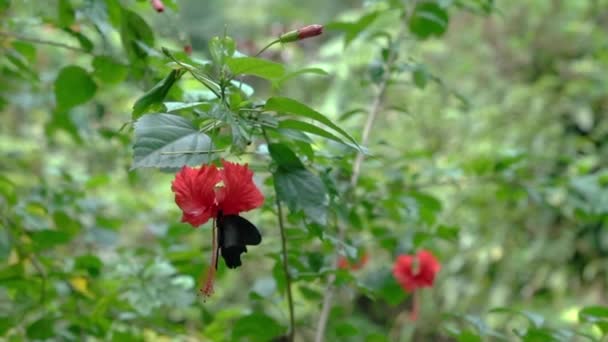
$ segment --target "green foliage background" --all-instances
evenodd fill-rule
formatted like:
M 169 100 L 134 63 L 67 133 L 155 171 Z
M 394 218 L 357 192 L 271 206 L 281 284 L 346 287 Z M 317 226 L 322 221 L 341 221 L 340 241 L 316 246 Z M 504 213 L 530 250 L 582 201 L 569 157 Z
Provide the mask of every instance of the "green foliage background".
M 601 341 L 608 332 L 608 24 L 608 1 L 549 0 L 519 1 L 465 0 L 410 1 L 223 1 L 167 0 L 165 13 L 155 13 L 148 1 L 110 0 L 0 1 L 0 335 L 3 340 L 222 341 L 268 341 L 286 334 L 289 326 L 274 189 L 289 209 L 285 216 L 298 341 L 314 341 L 328 280 L 335 276 L 335 293 L 324 338 L 329 341 Z M 173 165 L 144 165 L 132 151 L 138 127 L 131 121 L 149 113 L 172 111 L 168 102 L 198 102 L 175 112 L 199 126 L 202 113 L 212 113 L 213 95 L 188 73 L 166 89 L 153 88 L 173 70 L 160 47 L 167 47 L 179 61 L 212 60 L 208 46 L 214 36 L 233 36 L 239 52 L 252 56 L 281 33 L 312 23 L 326 24 L 322 37 L 271 48 L 260 57 L 282 64 L 288 77 L 278 77 L 272 67 L 241 79 L 256 92 L 242 97 L 265 108 L 303 116 L 307 104 L 360 142 L 365 122 L 376 101 L 379 107 L 356 187 L 349 185 L 357 151 L 342 134 L 325 124 L 322 133 L 293 122 L 270 134 L 275 146 L 234 121 L 211 137 L 215 145 L 227 149 L 224 158 L 250 164 L 267 199 L 263 208 L 245 215 L 261 229 L 265 241 L 245 254 L 243 266 L 234 272 L 220 265 L 215 295 L 205 300 L 197 295 L 200 277 L 208 266 L 211 244 L 210 224 L 194 229 L 182 223 L 170 189 Z M 395 283 L 390 272 L 396 255 L 431 249 L 443 265 L 434 287 L 420 292 L 421 313 L 417 322 L 407 321 L 412 299 Z M 370 260 L 360 271 L 335 269 L 335 253 L 356 262 L 365 252 Z M 195 48 L 191 60 L 181 50 L 186 43 Z M 163 166 L 165 172 L 132 166 Z M 188 160 L 196 164 L 208 160 L 204 155 Z M 300 74 L 289 74 L 304 68 L 316 68 Z M 346 229 L 343 242 L 338 227 Z

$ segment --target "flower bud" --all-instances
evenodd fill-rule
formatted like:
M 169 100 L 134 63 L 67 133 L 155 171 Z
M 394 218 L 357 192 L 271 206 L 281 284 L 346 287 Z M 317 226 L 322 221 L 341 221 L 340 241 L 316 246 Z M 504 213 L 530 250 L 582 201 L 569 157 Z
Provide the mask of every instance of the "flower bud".
M 323 33 L 323 26 L 321 25 L 315 24 L 313 25 L 309 25 L 302 28 L 298 30 L 298 39 L 300 40 L 320 35 Z
M 323 31 L 323 25 L 313 24 L 315 25 L 309 25 L 299 29 L 287 32 L 283 34 L 278 38 L 281 43 L 287 43 L 305 39 L 316 36 L 321 35 Z
M 183 51 L 189 56 L 191 55 L 193 50 L 191 45 L 188 44 L 183 46 Z
M 163 2 L 160 0 L 150 0 L 150 2 L 152 6 L 156 11 L 160 13 L 164 11 L 165 8 Z

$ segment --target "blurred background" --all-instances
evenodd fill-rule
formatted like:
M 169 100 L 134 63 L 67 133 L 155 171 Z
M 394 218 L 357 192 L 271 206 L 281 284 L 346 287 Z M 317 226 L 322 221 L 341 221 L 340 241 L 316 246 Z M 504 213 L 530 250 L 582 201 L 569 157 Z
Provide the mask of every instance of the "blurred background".
M 271 48 L 261 56 L 282 63 L 291 71 L 312 67 L 326 70 L 272 83 L 249 77 L 258 101 L 274 95 L 293 97 L 331 118 L 359 141 L 370 106 L 379 98 L 380 103 L 352 206 L 328 211 L 340 223 L 310 224 L 297 213 L 288 213 L 290 261 L 294 278 L 297 341 L 314 341 L 329 270 L 337 274 L 337 286 L 325 336 L 327 341 L 601 341 L 608 328 L 608 0 L 537 0 L 529 1 L 456 0 L 408 1 L 165 0 L 163 13 L 157 13 L 147 0 L 0 1 L 0 339 L 8 341 L 36 340 L 189 341 L 270 341 L 286 333 L 288 320 L 273 189 L 268 180 L 267 159 L 255 156 L 231 159 L 250 162 L 267 200 L 264 208 L 244 215 L 261 228 L 265 241 L 244 255 L 243 267 L 235 271 L 220 265 L 215 294 L 206 300 L 198 295 L 199 278 L 208 267 L 211 244 L 210 223 L 197 229 L 183 224 L 170 187 L 174 175 L 147 168 L 131 171 L 133 134 L 129 124 L 133 102 L 167 74 L 166 59 L 159 51 L 163 46 L 177 52 L 191 44 L 194 58 L 206 59 L 209 39 L 226 34 L 236 39 L 238 51 L 252 56 L 281 33 L 309 24 L 327 25 L 322 37 Z M 396 255 L 431 249 L 443 265 L 433 287 L 420 291 L 420 313 L 416 322 L 406 319 L 412 307 L 411 296 L 398 286 L 391 274 Z M 352 171 L 354 152 L 317 138 L 306 165 L 323 179 L 330 192 L 343 193 Z M 202 89 L 192 79 L 184 78 L 168 97 L 194 102 Z M 411 11 L 421 3 L 431 4 L 434 24 L 419 28 Z M 365 255 L 364 265 L 334 270 L 335 251 L 354 263 Z M 70 65 L 76 69 L 65 88 L 58 73 Z M 337 224 L 346 227 L 346 240 L 338 241 Z M 73 103 L 57 102 L 62 90 Z

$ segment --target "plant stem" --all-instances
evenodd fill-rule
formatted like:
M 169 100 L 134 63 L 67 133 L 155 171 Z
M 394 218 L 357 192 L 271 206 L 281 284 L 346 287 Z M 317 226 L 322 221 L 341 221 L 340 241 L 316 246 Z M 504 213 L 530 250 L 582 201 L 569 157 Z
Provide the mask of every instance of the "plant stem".
M 287 242 L 283 218 L 283 212 L 281 203 L 275 190 L 275 201 L 277 209 L 278 221 L 280 231 L 282 250 L 282 264 L 285 277 L 287 298 L 288 302 L 290 326 L 288 338 L 288 342 L 293 342 L 295 337 L 295 320 L 293 298 L 291 286 L 291 276 L 289 272 L 287 249 Z M 270 144 L 270 140 L 265 130 L 262 128 L 263 135 L 267 144 Z
M 268 44 L 259 51 L 255 56 L 256 57 L 257 57 L 269 48 L 279 42 L 280 42 L 280 39 L 277 39 Z
M 397 57 L 393 47 L 385 66 L 384 76 L 380 82 L 377 92 L 370 107 L 366 121 L 363 129 L 362 136 L 361 146 L 368 146 L 371 130 L 380 110 L 388 84 L 390 80 L 392 66 Z M 320 314 L 315 337 L 315 342 L 324 342 L 325 332 L 332 305 L 335 289 L 334 285 L 336 278 L 335 272 L 328 276 L 327 285 L 324 296 L 321 312 Z M 363 161 L 365 157 L 362 151 L 358 150 L 353 167 L 350 182 L 351 192 L 356 187 L 360 174 Z M 344 225 L 338 224 L 338 241 L 344 241 L 346 229 Z M 395 41 L 400 42 L 404 33 L 404 29 L 402 25 Z M 335 256 L 335 266 L 337 269 L 340 256 L 337 250 Z
M 0 31 L 0 36 L 10 37 L 15 39 L 32 43 L 53 46 L 79 52 L 88 53 L 90 52 L 82 48 L 58 42 L 28 37 L 22 36 L 19 34 L 11 32 Z
M 281 237 L 282 249 L 283 269 L 285 276 L 286 284 L 286 288 L 289 310 L 290 325 L 289 336 L 289 341 L 292 342 L 294 341 L 295 333 L 295 322 L 294 309 L 291 286 L 291 278 L 288 267 L 287 255 L 287 251 L 285 231 L 283 220 L 282 206 L 278 197 L 275 193 L 276 200 L 276 204 L 278 213 L 278 219 Z

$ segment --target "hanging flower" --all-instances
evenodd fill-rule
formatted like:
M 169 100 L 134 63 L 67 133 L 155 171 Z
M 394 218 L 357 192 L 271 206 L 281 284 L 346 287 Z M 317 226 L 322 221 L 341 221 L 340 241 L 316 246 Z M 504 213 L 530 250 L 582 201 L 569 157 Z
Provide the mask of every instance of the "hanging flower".
M 429 251 L 421 250 L 415 255 L 402 255 L 398 256 L 393 269 L 393 274 L 397 281 L 407 292 L 412 292 L 418 288 L 429 287 L 433 286 L 434 280 L 441 267 L 437 260 Z
M 214 165 L 205 165 L 199 168 L 193 168 L 185 166 L 177 173 L 172 185 L 172 190 L 175 194 L 175 201 L 182 211 L 182 221 L 197 227 L 213 219 L 212 257 L 206 283 L 201 290 L 205 295 L 210 295 L 213 291 L 213 281 L 218 260 L 218 254 L 222 256 L 228 268 L 235 268 L 241 265 L 240 255 L 247 250 L 246 245 L 258 245 L 261 241 L 261 236 L 257 228 L 249 221 L 239 216 L 241 212 L 248 211 L 261 206 L 264 201 L 264 197 L 253 181 L 253 173 L 247 166 L 229 162 L 222 160 L 223 169 L 219 169 Z
M 433 256 L 431 252 L 425 250 L 421 250 L 415 255 L 402 255 L 398 256 L 393 269 L 393 274 L 397 281 L 405 291 L 412 293 L 412 309 L 410 313 L 410 318 L 413 322 L 417 319 L 419 308 L 419 301 L 417 293 L 415 292 L 418 288 L 431 287 L 433 286 L 436 275 L 440 270 L 441 266 L 438 260 Z

